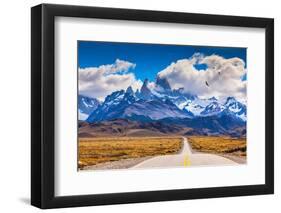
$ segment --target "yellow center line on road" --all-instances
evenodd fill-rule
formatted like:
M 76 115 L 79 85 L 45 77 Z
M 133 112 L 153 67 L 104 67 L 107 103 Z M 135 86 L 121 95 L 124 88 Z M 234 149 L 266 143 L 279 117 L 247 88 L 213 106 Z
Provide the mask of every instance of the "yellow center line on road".
M 189 157 L 187 153 L 185 156 L 184 154 L 184 167 L 187 167 L 191 165 L 191 162 Z

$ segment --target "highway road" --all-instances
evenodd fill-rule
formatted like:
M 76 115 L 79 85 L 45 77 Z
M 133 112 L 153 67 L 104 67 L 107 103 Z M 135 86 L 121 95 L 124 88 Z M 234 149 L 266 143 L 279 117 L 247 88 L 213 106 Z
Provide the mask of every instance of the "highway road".
M 215 154 L 209 154 L 205 153 L 193 152 L 191 147 L 186 137 L 183 137 L 183 146 L 180 152 L 176 154 L 159 156 L 151 158 L 140 163 L 132 167 L 133 168 L 142 168 L 163 167 L 184 167 L 197 166 L 218 165 L 234 165 L 239 164 L 231 160 Z

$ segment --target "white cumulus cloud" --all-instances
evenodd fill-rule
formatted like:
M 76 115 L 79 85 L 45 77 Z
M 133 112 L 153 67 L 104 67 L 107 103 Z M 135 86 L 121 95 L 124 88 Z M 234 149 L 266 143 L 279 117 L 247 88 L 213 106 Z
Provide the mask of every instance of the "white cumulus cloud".
M 241 59 L 236 57 L 227 59 L 217 55 L 205 56 L 201 54 L 194 54 L 194 56 L 188 59 L 182 59 L 172 63 L 167 67 L 163 70 L 157 74 L 161 77 L 166 77 L 171 85 L 174 89 L 183 87 L 185 91 L 199 96 L 208 98 L 209 97 L 215 96 L 219 98 L 229 96 L 233 96 L 241 100 L 246 98 L 246 81 L 242 81 L 241 79 L 246 73 L 245 62 Z M 196 69 L 196 64 L 205 64 L 208 68 L 205 70 L 200 70 Z
M 129 86 L 132 86 L 135 90 L 141 87 L 142 83 L 141 81 L 136 79 L 134 74 L 127 72 L 131 69 L 135 68 L 136 64 L 126 61 L 118 59 L 112 64 L 104 65 L 97 67 L 79 68 L 78 72 L 78 76 L 79 94 L 85 95 L 90 97 L 94 97 L 103 100 L 105 96 L 113 92 L 118 90 L 125 89 Z

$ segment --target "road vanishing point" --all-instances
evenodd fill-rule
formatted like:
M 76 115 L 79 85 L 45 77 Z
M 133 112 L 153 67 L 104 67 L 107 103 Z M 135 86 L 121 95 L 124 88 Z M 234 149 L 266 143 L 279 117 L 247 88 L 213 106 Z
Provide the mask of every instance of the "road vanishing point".
M 144 161 L 132 167 L 133 168 L 151 168 L 156 167 L 160 168 L 165 167 L 188 167 L 193 166 L 224 165 L 237 165 L 238 163 L 224 157 L 213 154 L 203 153 L 197 152 L 193 152 L 191 147 L 186 137 L 182 137 L 183 141 L 183 146 L 180 152 L 176 154 L 160 156 L 154 157 Z

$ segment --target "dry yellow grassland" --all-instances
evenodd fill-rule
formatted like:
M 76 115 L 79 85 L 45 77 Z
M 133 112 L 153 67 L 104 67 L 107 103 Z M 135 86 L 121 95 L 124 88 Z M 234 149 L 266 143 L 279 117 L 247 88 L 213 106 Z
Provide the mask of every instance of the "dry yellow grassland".
M 79 168 L 83 168 L 85 166 L 89 166 L 112 161 L 117 161 L 123 159 L 144 157 L 151 156 L 171 154 L 178 152 L 181 148 L 182 144 L 182 139 L 179 137 L 117 137 L 113 138 L 79 138 L 79 159 L 78 164 Z
M 246 156 L 247 145 L 246 144 L 246 138 L 237 138 L 239 139 L 226 137 L 204 136 L 191 136 L 187 138 L 189 139 L 188 140 L 191 145 L 193 149 L 203 152 L 214 153 L 218 153 L 231 154 L 239 156 Z

